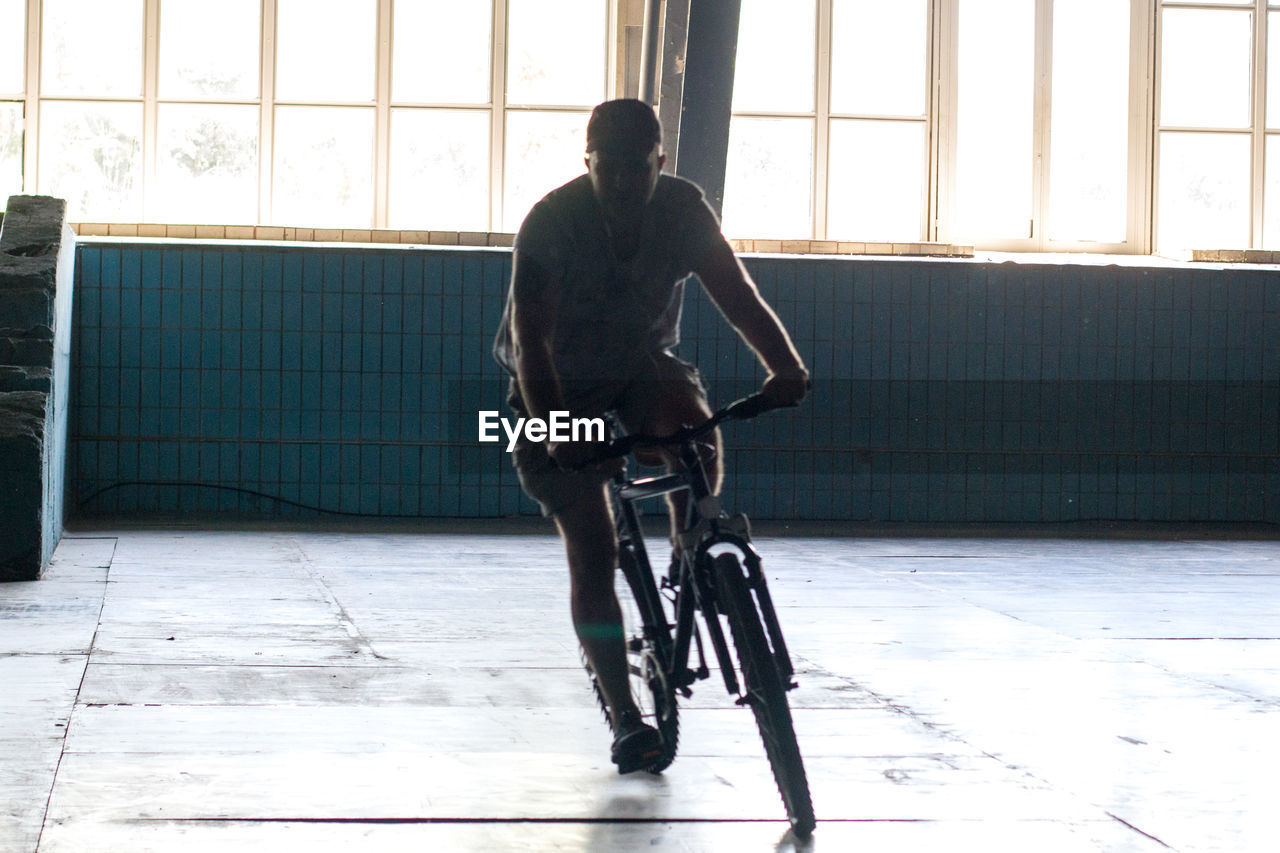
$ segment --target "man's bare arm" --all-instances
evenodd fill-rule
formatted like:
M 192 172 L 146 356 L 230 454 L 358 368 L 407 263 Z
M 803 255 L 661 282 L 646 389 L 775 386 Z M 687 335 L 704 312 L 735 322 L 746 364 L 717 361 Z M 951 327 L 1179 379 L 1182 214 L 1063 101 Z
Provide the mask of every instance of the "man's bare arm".
M 758 289 L 728 245 L 721 241 L 695 270 L 709 296 L 771 374 L 763 390 L 780 403 L 795 403 L 802 399 L 808 386 L 808 371 L 777 315 L 760 295 Z
M 553 365 L 552 344 L 556 328 L 559 290 L 559 282 L 543 267 L 517 250 L 513 262 L 513 284 L 512 327 L 517 379 L 526 410 L 533 417 L 547 419 L 551 411 L 565 409 L 559 378 Z

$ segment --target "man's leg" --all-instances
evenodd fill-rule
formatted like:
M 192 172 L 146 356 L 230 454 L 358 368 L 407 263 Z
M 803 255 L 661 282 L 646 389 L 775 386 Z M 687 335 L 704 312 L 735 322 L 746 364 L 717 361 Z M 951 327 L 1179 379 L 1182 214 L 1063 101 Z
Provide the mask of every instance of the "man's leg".
M 711 411 L 704 397 L 694 389 L 676 386 L 660 399 L 647 419 L 646 432 L 658 435 L 666 435 L 688 426 L 696 426 L 711 417 Z M 702 441 L 707 443 L 699 447 L 700 453 L 713 493 L 719 494 L 723 477 L 722 446 L 721 434 L 718 429 Z M 688 491 L 679 491 L 667 495 L 670 517 L 670 534 L 673 547 L 683 524 L 688 498 Z M 663 448 L 655 453 L 670 472 L 682 467 L 676 451 Z
M 628 666 L 620 607 L 615 593 L 614 580 L 618 552 L 611 510 L 606 495 L 606 488 L 603 484 L 599 489 L 586 493 L 554 516 L 566 548 L 571 580 L 571 613 L 577 635 L 616 725 L 622 713 L 637 710 L 629 688 Z
M 712 415 L 697 369 L 668 352 L 653 353 L 644 375 L 627 388 L 619 413 L 628 431 L 666 436 L 684 427 L 700 425 Z M 713 493 L 719 494 L 723 475 L 721 431 L 717 430 L 701 441 L 700 453 Z M 645 465 L 664 465 L 670 472 L 682 467 L 676 449 L 650 448 L 637 450 L 635 457 Z M 670 493 L 667 498 L 670 515 L 671 540 L 674 547 L 683 523 L 687 501 L 687 491 Z

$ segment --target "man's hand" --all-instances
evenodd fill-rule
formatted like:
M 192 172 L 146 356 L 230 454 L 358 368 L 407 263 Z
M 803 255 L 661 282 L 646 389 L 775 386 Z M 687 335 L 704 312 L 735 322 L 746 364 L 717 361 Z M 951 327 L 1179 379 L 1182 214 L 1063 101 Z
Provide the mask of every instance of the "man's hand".
M 574 442 L 553 442 L 547 442 L 547 453 L 561 469 L 572 471 L 587 467 L 606 470 L 610 476 L 620 470 L 623 464 L 623 459 L 613 459 L 602 461 L 597 461 L 604 446 L 601 442 L 578 441 Z
M 772 374 L 764 381 L 761 391 L 762 394 L 778 407 L 785 407 L 798 405 L 805 397 L 810 386 L 809 374 L 803 367 L 799 366 L 793 369 Z

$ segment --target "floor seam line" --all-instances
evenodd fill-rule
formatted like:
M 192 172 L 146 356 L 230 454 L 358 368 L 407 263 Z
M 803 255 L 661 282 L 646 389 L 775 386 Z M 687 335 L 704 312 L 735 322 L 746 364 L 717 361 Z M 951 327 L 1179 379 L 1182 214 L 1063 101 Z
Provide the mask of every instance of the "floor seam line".
M 50 810 L 64 758 L 68 753 L 67 744 L 75 716 L 76 708 L 80 705 L 80 701 L 99 633 L 101 629 L 109 578 L 118 543 L 118 537 L 99 537 L 103 539 L 112 539 L 112 552 L 104 569 L 105 573 L 101 582 L 102 588 L 97 624 L 84 657 L 84 666 L 62 737 L 58 758 L 50 784 L 49 793 L 44 806 L 44 814 L 36 840 L 35 853 L 39 853 L 49 819 Z

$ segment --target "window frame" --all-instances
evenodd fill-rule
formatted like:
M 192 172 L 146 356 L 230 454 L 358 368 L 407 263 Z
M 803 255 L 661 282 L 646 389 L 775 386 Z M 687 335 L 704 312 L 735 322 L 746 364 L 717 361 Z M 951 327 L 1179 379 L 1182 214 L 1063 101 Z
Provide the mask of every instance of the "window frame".
M 273 214 L 276 108 L 294 106 L 316 106 L 366 109 L 374 112 L 374 139 L 372 151 L 373 208 L 368 223 L 334 223 L 332 227 L 347 229 L 380 229 L 388 227 L 390 200 L 391 113 L 393 109 L 441 109 L 484 112 L 489 118 L 488 231 L 499 231 L 504 217 L 504 169 L 507 116 L 515 112 L 564 112 L 588 116 L 590 106 L 508 104 L 506 98 L 508 0 L 491 0 L 489 98 L 484 103 L 428 104 L 392 101 L 393 28 L 394 0 L 375 0 L 375 93 L 372 101 L 276 99 L 278 0 L 259 0 L 259 78 L 256 98 L 159 97 L 160 26 L 163 0 L 142 0 L 143 57 L 141 97 L 44 97 L 40 87 L 43 0 L 25 0 L 26 18 L 24 112 L 22 191 L 37 192 L 41 186 L 40 139 L 40 111 L 42 102 L 88 103 L 93 102 L 134 103 L 142 106 L 140 223 L 165 222 L 156 215 L 158 117 L 161 104 L 228 105 L 255 106 L 258 110 L 258 185 L 255 223 L 217 223 L 277 226 L 315 225 L 326 228 L 324 223 L 277 222 Z M 600 48 L 605 54 L 603 90 L 607 99 L 617 91 L 619 14 L 619 0 L 598 0 L 605 4 L 606 33 Z M 101 221 L 118 221 L 113 217 L 101 217 Z
M 1165 134 L 1188 133 L 1230 136 L 1248 136 L 1250 141 L 1249 246 L 1203 246 L 1175 247 L 1179 250 L 1257 248 L 1264 247 L 1266 205 L 1266 143 L 1269 136 L 1280 136 L 1280 116 L 1276 117 L 1275 131 L 1268 127 L 1267 104 L 1267 88 L 1269 20 L 1271 13 L 1280 13 L 1280 4 L 1266 0 L 1154 0 L 1151 7 L 1153 47 L 1151 141 L 1153 180 L 1151 190 L 1151 251 L 1160 251 L 1160 180 L 1162 141 Z M 1250 14 L 1252 27 L 1250 43 L 1252 53 L 1250 60 L 1249 124 L 1247 128 L 1191 127 L 1164 124 L 1161 112 L 1163 87 L 1162 56 L 1164 11 L 1168 9 L 1202 10 L 1221 10 Z
M 884 121 L 924 125 L 923 159 L 920 165 L 925 177 L 922 181 L 920 233 L 925 234 L 933 215 L 932 201 L 935 197 L 932 181 L 934 150 L 935 52 L 932 48 L 935 23 L 934 0 L 926 0 L 926 41 L 922 48 L 925 65 L 925 110 L 919 117 L 874 115 L 833 111 L 831 101 L 834 0 L 810 0 L 815 6 L 815 67 L 813 98 L 814 110 L 805 111 L 732 110 L 730 118 L 808 120 L 813 140 L 810 197 L 810 238 L 818 240 L 833 239 L 828 236 L 830 153 L 831 128 L 834 121 Z M 727 236 L 745 239 L 771 239 L 778 235 L 736 234 Z M 856 235 L 844 235 L 840 240 L 859 240 Z
M 1028 237 L 977 242 L 978 250 L 1150 254 L 1159 250 L 1161 135 L 1181 130 L 1161 123 L 1161 28 L 1165 9 L 1227 9 L 1250 13 L 1253 21 L 1249 129 L 1194 128 L 1195 132 L 1245 134 L 1250 137 L 1249 244 L 1255 248 L 1264 246 L 1266 227 L 1266 147 L 1272 137 L 1280 138 L 1280 115 L 1269 121 L 1266 114 L 1269 17 L 1280 14 L 1280 3 L 1269 0 L 1130 0 L 1129 119 L 1126 237 L 1120 244 L 1048 240 L 1049 204 L 1053 0 L 1036 0 L 1036 69 L 1033 228 Z M 158 117 L 161 104 L 240 104 L 259 109 L 257 225 L 300 225 L 275 221 L 272 212 L 276 107 L 322 103 L 275 99 L 277 0 L 260 0 L 259 87 L 255 98 L 160 98 L 158 87 L 161 0 L 143 0 L 143 87 L 141 97 L 42 97 L 40 77 L 44 2 L 25 0 L 25 89 L 4 95 L 7 102 L 23 104 L 22 191 L 40 191 L 40 112 L 44 102 L 141 103 L 142 110 L 140 222 L 155 222 Z M 391 100 L 393 0 L 376 0 L 376 92 L 372 103 L 322 102 L 327 106 L 357 107 L 374 110 L 373 209 L 369 227 L 386 228 L 389 220 L 391 119 L 393 109 L 443 109 L 485 112 L 489 120 L 488 229 L 499 230 L 504 220 L 506 130 L 509 116 L 522 111 L 586 114 L 584 107 L 508 103 L 506 97 L 508 0 L 491 0 L 490 89 L 488 102 L 471 104 L 421 104 Z M 925 52 L 926 72 L 925 155 L 922 167 L 921 240 L 948 242 L 962 237 L 954 227 L 957 116 L 958 0 L 929 0 Z M 833 121 L 878 118 L 832 111 L 833 0 L 809 0 L 815 4 L 815 63 L 813 111 L 800 113 L 734 112 L 734 116 L 807 120 L 814 140 L 810 214 L 813 239 L 827 239 L 829 216 L 830 139 Z M 623 89 L 621 73 L 625 44 L 622 0 L 601 0 L 606 6 L 604 93 L 611 98 Z M 914 118 L 892 117 L 892 121 L 913 122 Z
M 1149 75 L 1153 53 L 1155 5 L 1161 0 L 1129 0 L 1130 37 L 1129 41 L 1127 173 L 1126 189 L 1126 236 L 1122 242 L 1053 240 L 1049 238 L 1050 208 L 1053 41 L 1053 5 L 1059 0 L 1035 0 L 1035 48 L 1031 219 L 1026 237 L 978 240 L 975 245 L 978 249 L 1011 252 L 1057 252 L 1123 254 L 1150 254 L 1151 246 L 1150 200 L 1153 187 L 1151 174 L 1152 144 L 1153 73 Z M 959 0 L 935 0 L 934 11 L 937 36 L 934 40 L 937 74 L 933 81 L 938 93 L 936 105 L 936 151 L 937 177 L 933 192 L 936 213 L 927 233 L 930 239 L 948 241 L 964 238 L 955 224 L 958 113 L 958 58 Z

